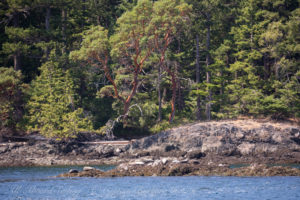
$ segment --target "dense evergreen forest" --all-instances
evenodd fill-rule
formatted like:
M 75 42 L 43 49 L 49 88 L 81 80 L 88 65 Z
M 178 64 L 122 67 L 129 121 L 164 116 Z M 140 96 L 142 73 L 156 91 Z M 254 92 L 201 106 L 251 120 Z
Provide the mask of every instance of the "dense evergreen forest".
M 94 132 L 108 134 L 120 132 L 141 132 L 154 133 L 177 124 L 198 120 L 226 119 L 241 116 L 251 116 L 256 117 L 267 116 L 275 119 L 300 118 L 300 0 L 160 0 L 156 1 L 144 0 L 63 0 L 1 0 L 0 8 L 0 134 L 15 134 L 25 131 L 38 131 L 45 136 L 61 138 L 75 137 L 77 133 Z

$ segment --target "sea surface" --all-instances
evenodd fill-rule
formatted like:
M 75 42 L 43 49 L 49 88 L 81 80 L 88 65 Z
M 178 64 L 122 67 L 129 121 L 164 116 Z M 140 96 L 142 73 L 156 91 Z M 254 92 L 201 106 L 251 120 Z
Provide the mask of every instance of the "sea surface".
M 53 176 L 66 172 L 70 169 L 82 169 L 82 166 L 62 166 L 60 167 L 24 167 L 0 168 L 0 200 L 21 199 L 93 199 L 108 199 L 121 200 L 125 199 L 136 200 L 169 200 L 184 199 L 188 200 L 199 199 L 212 200 L 216 199 L 241 200 L 272 200 L 276 199 L 283 200 L 300 200 L 300 177 L 218 177 L 214 176 L 210 177 L 198 177 L 194 176 L 190 177 L 133 177 L 111 178 L 53 178 Z M 114 166 L 94 166 L 103 170 L 109 170 Z

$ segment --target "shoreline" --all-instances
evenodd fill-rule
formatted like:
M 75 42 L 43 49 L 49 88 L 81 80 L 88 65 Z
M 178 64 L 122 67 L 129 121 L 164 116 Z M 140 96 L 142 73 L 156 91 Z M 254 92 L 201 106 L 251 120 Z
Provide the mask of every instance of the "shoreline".
M 300 169 L 296 168 L 281 166 L 269 166 L 261 164 L 253 164 L 249 166 L 245 167 L 234 168 L 230 168 L 226 166 L 200 166 L 196 164 L 168 164 L 153 166 L 140 166 L 142 165 L 135 166 L 131 166 L 127 164 L 120 164 L 117 168 L 106 171 L 102 171 L 98 169 L 91 167 L 84 167 L 82 171 L 70 169 L 70 171 L 56 176 L 57 178 L 61 177 L 65 178 L 80 177 L 94 177 L 98 178 L 109 177 L 124 177 L 137 176 L 142 177 L 146 176 L 149 177 L 158 176 L 162 177 L 171 176 L 218 176 L 253 177 L 283 176 L 300 176 Z
M 74 141 L 67 142 L 48 140 L 32 140 L 25 142 L 0 143 L 0 167 L 21 166 L 66 166 L 79 165 L 83 166 L 92 165 L 115 165 L 119 167 L 126 165 L 128 169 L 139 169 L 139 167 L 150 168 L 154 172 L 159 165 L 169 168 L 176 165 L 181 166 L 186 166 L 206 170 L 211 167 L 222 170 L 231 165 L 237 164 L 264 165 L 265 170 L 271 168 L 265 166 L 268 164 L 300 164 L 300 127 L 288 124 L 264 122 L 259 122 L 252 120 L 236 120 L 238 121 L 200 122 L 182 126 L 165 131 L 158 134 L 131 141 L 82 141 L 78 142 Z M 233 173 L 231 169 L 226 170 L 229 174 Z

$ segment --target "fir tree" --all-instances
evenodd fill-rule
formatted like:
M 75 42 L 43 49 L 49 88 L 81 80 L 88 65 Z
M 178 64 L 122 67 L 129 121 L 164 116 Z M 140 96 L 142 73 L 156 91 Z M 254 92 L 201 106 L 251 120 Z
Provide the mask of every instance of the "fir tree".
M 92 130 L 92 126 L 91 122 L 85 114 L 82 108 L 77 108 L 77 99 L 75 91 L 76 87 L 69 70 L 65 71 L 59 67 L 60 63 L 54 57 L 40 67 L 41 73 L 32 83 L 30 94 L 30 99 L 27 105 L 28 113 L 28 118 L 30 123 L 29 130 L 37 130 L 42 134 L 48 137 L 66 138 L 75 137 L 79 132 Z

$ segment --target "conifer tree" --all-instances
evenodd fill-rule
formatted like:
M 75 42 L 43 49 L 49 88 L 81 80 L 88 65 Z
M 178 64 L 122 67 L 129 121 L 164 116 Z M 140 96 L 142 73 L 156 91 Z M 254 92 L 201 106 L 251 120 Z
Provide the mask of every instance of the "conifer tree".
M 22 80 L 22 75 L 20 71 L 16 71 L 12 68 L 7 68 L 1 67 L 0 70 L 0 133 L 3 128 L 5 132 L 10 132 L 4 129 L 9 129 L 12 131 L 16 131 L 17 127 L 17 124 L 21 121 L 23 114 L 24 99 L 23 99 L 26 87 Z
M 10 0 L 6 0 L 2 5 L 4 4 L 5 10 L 5 14 L 6 18 L 5 18 L 1 21 L 6 25 L 5 30 L 6 35 L 7 35 L 9 40 L 6 42 L 2 44 L 2 49 L 3 53 L 13 58 L 13 65 L 15 70 L 20 70 L 22 65 L 21 58 L 22 54 L 24 54 L 28 51 L 29 47 L 26 43 L 26 36 L 23 35 L 23 27 L 22 22 L 29 14 L 30 9 L 29 4 L 30 1 L 24 0 L 18 1 Z
M 27 105 L 29 123 L 28 130 L 36 130 L 47 137 L 66 138 L 76 137 L 79 132 L 90 131 L 92 130 L 92 126 L 91 122 L 82 109 L 77 107 L 77 99 L 75 91 L 76 87 L 69 70 L 65 71 L 59 67 L 59 61 L 52 53 L 51 59 L 41 66 L 41 74 L 32 83 L 30 94 L 30 99 Z

